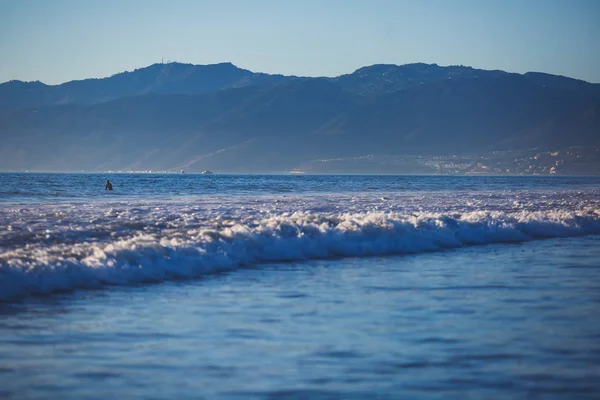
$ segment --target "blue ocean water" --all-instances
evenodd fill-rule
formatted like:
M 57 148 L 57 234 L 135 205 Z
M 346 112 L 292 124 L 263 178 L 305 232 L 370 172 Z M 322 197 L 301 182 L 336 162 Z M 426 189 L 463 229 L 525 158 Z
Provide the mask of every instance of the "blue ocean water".
M 598 398 L 600 387 L 600 177 L 289 176 L 154 174 L 0 174 L 0 396 L 8 398 L 231 398 L 240 399 L 295 398 L 437 398 L 442 399 L 487 398 Z M 114 185 L 112 193 L 103 189 L 107 177 Z

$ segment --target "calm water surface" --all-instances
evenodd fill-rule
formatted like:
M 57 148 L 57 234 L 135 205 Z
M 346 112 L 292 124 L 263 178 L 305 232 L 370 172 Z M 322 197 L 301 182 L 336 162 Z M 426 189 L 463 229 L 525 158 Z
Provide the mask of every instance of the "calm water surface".
M 227 175 L 217 174 L 211 175 L 189 174 L 120 174 L 108 173 L 100 174 L 66 173 L 0 173 L 0 201 L 4 202 L 80 200 L 84 201 L 138 199 L 169 199 L 188 196 L 255 195 L 332 193 L 350 193 L 454 191 L 466 191 L 560 189 L 591 189 L 600 187 L 600 177 L 567 176 L 563 177 L 501 176 L 402 176 L 380 175 Z M 113 192 L 103 191 L 106 179 L 110 180 L 114 187 Z

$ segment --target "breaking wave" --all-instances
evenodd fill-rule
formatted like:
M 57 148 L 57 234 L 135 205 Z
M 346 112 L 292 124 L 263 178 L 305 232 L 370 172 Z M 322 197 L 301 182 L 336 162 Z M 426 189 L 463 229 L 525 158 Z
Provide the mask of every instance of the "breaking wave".
M 558 210 L 541 209 L 530 211 L 521 208 L 443 212 L 396 210 L 343 211 L 306 209 L 297 211 L 254 210 L 233 212 L 231 208 L 219 208 L 217 203 L 212 209 L 200 211 L 193 208 L 166 213 L 153 206 L 127 208 L 127 219 L 111 206 L 98 213 L 92 206 L 86 215 L 85 206 L 78 206 L 76 218 L 70 217 L 68 210 L 55 207 L 51 210 L 14 210 L 14 216 L 7 211 L 5 218 L 8 228 L 1 237 L 3 244 L 0 255 L 0 301 L 10 301 L 31 295 L 76 289 L 193 278 L 220 271 L 227 271 L 268 262 L 280 262 L 350 256 L 369 256 L 429 252 L 480 244 L 529 241 L 535 239 L 600 234 L 600 212 L 594 207 Z

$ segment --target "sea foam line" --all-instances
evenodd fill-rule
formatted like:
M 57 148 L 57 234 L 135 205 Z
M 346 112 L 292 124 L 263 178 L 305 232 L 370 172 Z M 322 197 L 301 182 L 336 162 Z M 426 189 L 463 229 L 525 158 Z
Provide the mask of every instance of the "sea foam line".
M 267 262 L 279 262 L 336 257 L 420 253 L 480 244 L 525 241 L 541 238 L 576 236 L 600 233 L 600 212 L 596 210 L 574 211 L 543 211 L 527 212 L 481 211 L 457 213 L 419 213 L 405 214 L 392 212 L 328 213 L 297 212 L 286 214 L 274 214 L 224 223 L 209 223 L 199 226 L 159 230 L 149 233 L 141 231 L 135 232 L 128 237 L 103 240 L 87 240 L 73 244 L 37 242 L 11 249 L 0 254 L 0 301 L 10 301 L 31 295 L 83 288 L 94 288 L 110 285 L 123 285 L 179 279 L 197 278 L 210 273 L 235 269 Z

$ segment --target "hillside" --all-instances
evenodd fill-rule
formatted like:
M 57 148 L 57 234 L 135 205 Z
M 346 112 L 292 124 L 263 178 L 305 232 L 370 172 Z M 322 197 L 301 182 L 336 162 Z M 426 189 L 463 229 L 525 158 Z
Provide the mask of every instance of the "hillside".
M 285 172 L 326 159 L 371 156 L 384 157 L 405 155 L 431 157 L 519 150 L 538 148 L 543 152 L 578 146 L 594 148 L 600 146 L 600 86 L 569 78 L 538 73 L 512 74 L 501 71 L 484 71 L 462 66 L 442 67 L 434 64 L 374 65 L 334 78 L 304 78 L 254 73 L 228 63 L 203 66 L 173 63 L 158 64 L 106 78 L 75 81 L 53 86 L 13 81 L 0 85 L 0 129 L 3 144 L 0 149 L 0 170 L 175 170 L 200 171 L 207 169 L 223 172 Z M 419 172 L 405 165 L 381 171 L 390 173 Z

